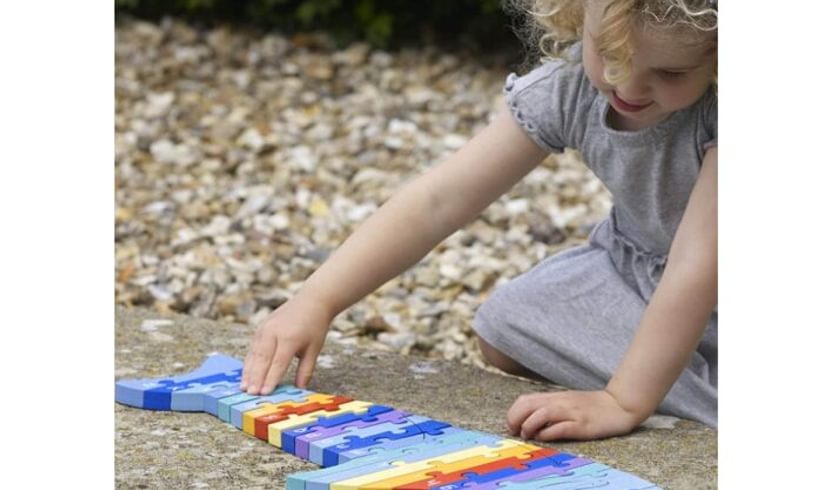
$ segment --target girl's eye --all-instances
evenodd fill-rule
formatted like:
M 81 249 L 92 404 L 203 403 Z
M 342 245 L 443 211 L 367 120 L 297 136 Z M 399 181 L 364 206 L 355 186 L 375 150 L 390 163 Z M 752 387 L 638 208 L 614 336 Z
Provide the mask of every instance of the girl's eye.
M 659 70 L 659 74 L 662 78 L 670 80 L 674 80 L 679 79 L 686 75 L 686 72 L 676 72 L 661 70 Z

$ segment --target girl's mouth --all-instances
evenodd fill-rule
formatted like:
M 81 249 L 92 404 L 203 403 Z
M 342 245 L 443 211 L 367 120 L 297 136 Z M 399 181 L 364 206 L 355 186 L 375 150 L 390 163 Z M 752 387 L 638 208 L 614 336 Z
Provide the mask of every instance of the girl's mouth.
M 615 91 L 612 91 L 612 100 L 616 108 L 624 112 L 638 112 L 650 106 L 653 102 L 641 105 L 633 104 L 627 102 L 618 97 Z

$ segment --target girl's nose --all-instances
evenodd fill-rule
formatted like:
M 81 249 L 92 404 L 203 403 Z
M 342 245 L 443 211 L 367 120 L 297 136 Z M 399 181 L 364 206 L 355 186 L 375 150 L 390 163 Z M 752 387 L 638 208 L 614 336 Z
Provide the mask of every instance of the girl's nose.
M 648 98 L 648 94 L 650 90 L 649 86 L 646 80 L 639 76 L 631 75 L 628 79 L 616 86 L 615 90 L 618 96 L 627 102 L 632 104 L 645 103 L 649 102 Z

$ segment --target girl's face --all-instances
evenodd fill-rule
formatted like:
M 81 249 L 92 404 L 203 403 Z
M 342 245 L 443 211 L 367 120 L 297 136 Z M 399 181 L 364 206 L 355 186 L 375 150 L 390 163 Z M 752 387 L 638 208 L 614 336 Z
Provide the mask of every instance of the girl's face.
M 702 96 L 713 81 L 716 64 L 716 49 L 714 34 L 706 33 L 703 38 L 689 39 L 688 34 L 673 37 L 665 33 L 657 33 L 653 30 L 636 29 L 632 34 L 633 51 L 629 78 L 617 84 L 611 84 L 603 78 L 604 61 L 598 51 L 596 40 L 600 32 L 603 2 L 586 2 L 583 36 L 583 64 L 590 82 L 608 98 L 610 104 L 609 123 L 615 128 L 623 130 L 639 130 L 657 123 L 676 111 L 690 106 Z

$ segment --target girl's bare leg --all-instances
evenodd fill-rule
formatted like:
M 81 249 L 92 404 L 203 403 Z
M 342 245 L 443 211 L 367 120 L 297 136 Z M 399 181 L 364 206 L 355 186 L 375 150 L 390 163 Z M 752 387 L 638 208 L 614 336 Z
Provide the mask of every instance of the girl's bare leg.
M 524 366 L 495 348 L 479 336 L 477 335 L 479 346 L 483 355 L 488 362 L 495 367 L 509 374 L 523 377 L 538 381 L 548 381 L 538 374 Z

